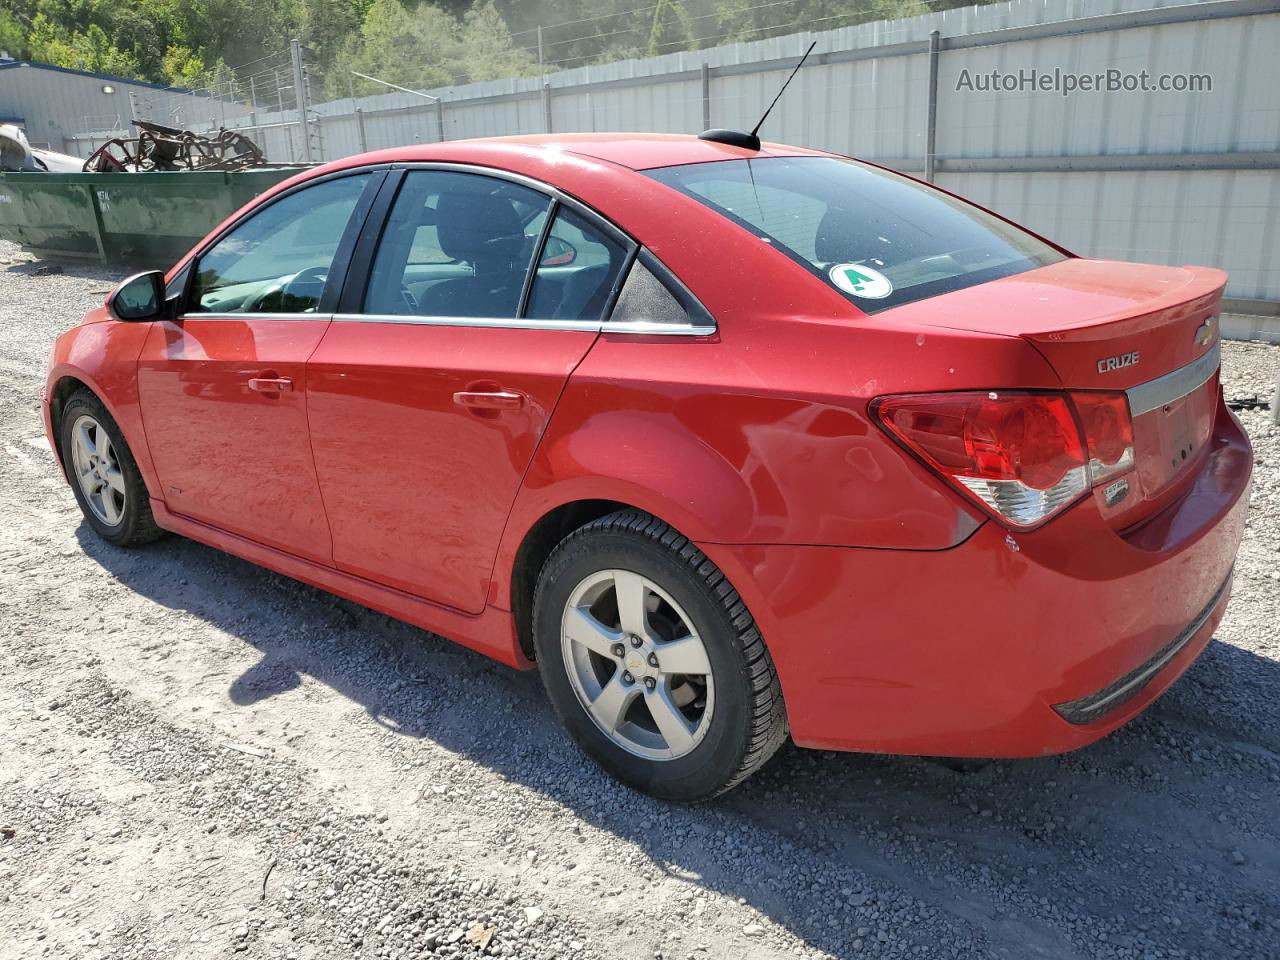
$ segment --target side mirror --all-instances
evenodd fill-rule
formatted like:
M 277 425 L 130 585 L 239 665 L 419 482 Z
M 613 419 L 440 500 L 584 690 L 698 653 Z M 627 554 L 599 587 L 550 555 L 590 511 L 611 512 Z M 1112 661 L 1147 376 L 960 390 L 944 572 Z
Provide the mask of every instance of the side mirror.
M 159 271 L 149 271 L 132 276 L 121 282 L 107 299 L 107 306 L 114 317 L 122 321 L 146 321 L 158 318 L 163 310 L 165 299 L 165 275 Z
M 545 267 L 568 266 L 576 260 L 577 250 L 572 244 L 562 238 L 553 235 L 547 237 L 544 245 L 542 258 L 539 265 Z

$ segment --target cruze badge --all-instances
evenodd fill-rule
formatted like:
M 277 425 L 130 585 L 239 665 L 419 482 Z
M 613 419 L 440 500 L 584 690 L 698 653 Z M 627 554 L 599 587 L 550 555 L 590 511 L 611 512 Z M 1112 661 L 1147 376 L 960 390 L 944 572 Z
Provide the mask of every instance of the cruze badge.
M 1105 373 L 1136 365 L 1139 361 L 1139 352 L 1135 351 L 1114 356 L 1099 359 L 1096 364 L 1098 373 Z
M 1209 317 L 1198 327 L 1194 333 L 1194 340 L 1197 345 L 1202 346 L 1206 346 L 1212 341 L 1214 334 L 1215 317 Z

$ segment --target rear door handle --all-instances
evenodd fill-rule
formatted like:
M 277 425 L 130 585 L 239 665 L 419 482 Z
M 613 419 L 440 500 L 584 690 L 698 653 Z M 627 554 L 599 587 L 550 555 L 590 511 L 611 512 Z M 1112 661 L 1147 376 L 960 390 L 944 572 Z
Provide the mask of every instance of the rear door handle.
M 293 390 L 293 379 L 285 377 L 263 377 L 248 379 L 247 384 L 250 389 L 265 394 L 270 394 L 291 391 Z
M 524 406 L 525 400 L 524 394 L 513 392 L 496 390 L 494 391 L 460 391 L 453 394 L 454 403 L 466 407 L 484 409 L 518 409 Z

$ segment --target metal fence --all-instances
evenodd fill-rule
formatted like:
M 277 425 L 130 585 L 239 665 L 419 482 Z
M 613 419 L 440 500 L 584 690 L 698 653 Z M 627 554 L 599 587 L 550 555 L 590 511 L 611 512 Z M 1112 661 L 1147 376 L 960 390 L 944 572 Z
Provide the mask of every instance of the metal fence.
M 818 40 L 817 49 L 762 132 L 767 138 L 848 153 L 924 177 L 1029 226 L 1083 255 L 1127 260 L 1218 265 L 1231 272 L 1228 294 L 1246 311 L 1267 313 L 1280 295 L 1280 0 L 1209 0 L 1192 4 L 1151 0 L 1018 0 L 845 28 L 452 88 L 336 100 L 307 108 L 252 113 L 246 129 L 275 161 L 325 160 L 381 147 L 443 139 L 555 131 L 630 130 L 691 133 L 710 126 L 751 127 L 809 41 Z M 1209 90 L 1085 92 L 1064 96 L 1060 89 L 980 90 L 981 77 L 1033 70 L 1088 75 L 1115 69 L 1135 74 L 1208 77 Z

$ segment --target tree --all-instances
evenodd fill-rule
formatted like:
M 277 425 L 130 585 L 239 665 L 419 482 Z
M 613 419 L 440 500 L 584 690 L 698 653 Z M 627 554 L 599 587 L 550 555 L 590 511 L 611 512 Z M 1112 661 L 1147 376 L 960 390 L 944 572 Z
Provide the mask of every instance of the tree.
M 202 56 L 182 46 L 171 45 L 165 51 L 162 61 L 163 80 L 170 85 L 187 88 L 195 88 L 207 85 L 212 81 L 211 71 L 207 68 Z
M 515 44 L 505 21 L 492 0 L 484 0 L 471 8 L 464 16 L 460 38 L 460 69 L 464 70 L 469 81 L 487 80 L 536 72 L 537 66 L 536 57 L 529 51 Z
M 100 25 L 92 24 L 83 32 L 74 32 L 52 21 L 41 12 L 34 19 L 28 43 L 31 57 L 42 62 L 113 75 L 128 79 L 140 78 L 141 74 L 136 58 L 115 46 Z
M 681 0 L 657 0 L 654 10 L 648 39 L 647 52 L 650 57 L 681 50 L 694 50 L 698 46 L 691 16 Z
M 330 69 L 338 58 L 344 46 L 358 31 L 370 4 L 366 2 L 357 3 L 352 0 L 301 0 L 301 39 L 317 63 L 318 84 L 327 87 Z M 339 78 L 342 84 L 346 84 L 346 77 Z
M 353 87 L 362 93 L 380 92 L 378 86 L 362 81 L 350 83 L 352 69 L 408 88 L 421 89 L 529 73 L 537 67 L 533 55 L 515 44 L 503 18 L 492 0 L 484 0 L 473 5 L 461 21 L 434 3 L 422 3 L 409 10 L 398 0 L 372 0 L 357 36 L 346 42 L 335 56 L 324 88 L 330 97 L 346 96 Z
M 29 57 L 28 42 L 26 31 L 13 14 L 6 11 L 0 11 L 0 54 L 5 54 L 16 59 L 25 59 Z
M 419 88 L 533 73 L 537 67 L 536 38 L 538 25 L 543 25 L 543 67 L 548 72 L 582 65 L 758 39 L 804 30 L 820 30 L 958 6 L 967 0 L 595 0 L 308 0 L 0 0 L 0 49 L 23 58 L 186 86 L 204 86 L 225 63 L 235 66 L 238 95 L 246 96 L 249 76 L 287 62 L 288 39 L 299 36 L 306 46 L 312 76 L 330 97 L 347 96 L 353 68 L 406 86 Z M 360 81 L 355 88 L 363 94 L 378 88 Z

